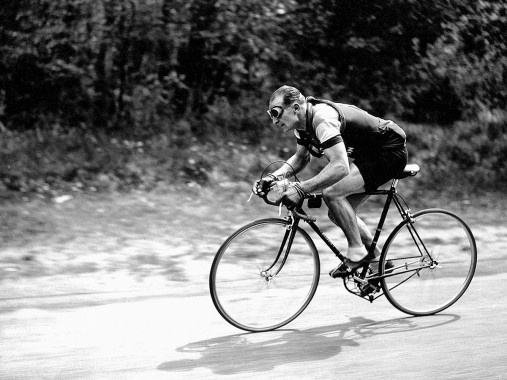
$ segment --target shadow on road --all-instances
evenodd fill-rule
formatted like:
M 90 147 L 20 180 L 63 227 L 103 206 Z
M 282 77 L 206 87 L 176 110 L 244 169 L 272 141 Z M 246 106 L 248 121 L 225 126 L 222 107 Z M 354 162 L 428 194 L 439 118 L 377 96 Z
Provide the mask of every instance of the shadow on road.
M 206 368 L 217 374 L 224 375 L 267 371 L 283 364 L 325 360 L 338 355 L 345 346 L 355 347 L 360 345 L 359 340 L 379 335 L 399 333 L 431 328 L 455 322 L 461 318 L 457 315 L 445 314 L 426 317 L 409 317 L 376 322 L 362 317 L 352 317 L 348 323 L 325 326 L 303 330 L 280 330 L 264 333 L 247 333 L 221 337 L 190 343 L 177 349 L 180 353 L 200 353 L 201 357 L 194 359 L 187 359 L 165 362 L 158 366 L 158 370 L 174 372 L 189 371 L 196 368 Z

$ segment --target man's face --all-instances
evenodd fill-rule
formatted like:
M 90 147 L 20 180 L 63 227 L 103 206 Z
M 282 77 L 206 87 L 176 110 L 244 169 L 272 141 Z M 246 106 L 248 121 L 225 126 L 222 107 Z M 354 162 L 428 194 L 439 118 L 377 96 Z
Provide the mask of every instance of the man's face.
M 283 97 L 279 96 L 274 99 L 270 104 L 269 108 L 271 117 L 274 125 L 281 128 L 283 132 L 288 132 L 294 130 L 298 121 L 297 112 L 294 106 L 296 102 L 287 107 L 283 107 Z

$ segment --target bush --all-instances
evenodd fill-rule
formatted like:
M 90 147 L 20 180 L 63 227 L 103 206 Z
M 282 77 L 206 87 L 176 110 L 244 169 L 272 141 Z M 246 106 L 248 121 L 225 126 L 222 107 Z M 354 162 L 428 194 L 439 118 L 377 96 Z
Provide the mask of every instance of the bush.
M 507 184 L 507 118 L 486 119 L 463 122 L 457 122 L 445 128 L 428 125 L 407 128 L 408 139 L 410 151 L 414 152 L 416 161 L 420 161 L 424 171 L 429 171 L 429 175 L 425 179 L 424 183 L 419 183 L 421 187 L 434 188 L 440 190 L 453 189 L 467 192 L 505 189 Z

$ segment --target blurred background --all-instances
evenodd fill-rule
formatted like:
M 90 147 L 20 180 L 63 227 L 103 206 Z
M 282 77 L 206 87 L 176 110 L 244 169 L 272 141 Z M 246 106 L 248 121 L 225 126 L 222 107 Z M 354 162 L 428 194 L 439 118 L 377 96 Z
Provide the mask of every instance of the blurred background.
M 245 375 L 257 362 L 261 371 L 283 364 L 297 374 L 352 372 L 359 366 L 348 365 L 364 356 L 374 377 L 392 373 L 392 359 L 416 377 L 457 377 L 473 367 L 472 379 L 506 372 L 495 354 L 505 341 L 505 301 L 496 290 L 505 278 L 507 230 L 507 1 L 499 0 L 0 0 L 0 378 L 56 378 L 120 376 L 154 378 L 154 370 L 200 366 L 205 374 Z M 435 320 L 391 319 L 392 307 L 360 308 L 348 297 L 345 306 L 335 288 L 346 291 L 326 275 L 338 260 L 320 242 L 323 288 L 328 290 L 323 317 L 300 319 L 305 323 L 325 326 L 267 341 L 246 339 L 229 328 L 212 307 L 208 289 L 208 277 L 212 259 L 225 238 L 242 225 L 262 217 L 276 217 L 279 211 L 255 197 L 248 203 L 252 183 L 270 162 L 288 158 L 295 150 L 294 136 L 274 129 L 266 112 L 271 92 L 287 83 L 310 95 L 356 105 L 377 116 L 394 120 L 408 133 L 409 160 L 422 166 L 418 176 L 400 182 L 399 190 L 414 212 L 426 207 L 441 207 L 458 213 L 471 228 L 477 241 L 479 261 L 471 290 L 451 313 Z M 328 219 L 326 208 L 312 209 L 321 227 L 340 250 L 348 248 L 344 236 Z M 404 350 L 379 361 L 390 367 L 379 367 L 370 360 L 389 339 Z M 364 221 L 373 228 L 379 219 L 380 202 L 372 199 L 359 211 Z M 394 209 L 389 215 L 380 245 L 400 220 Z M 326 163 L 316 159 L 301 176 L 310 176 Z M 432 360 L 432 366 L 417 365 L 424 350 Z M 416 344 L 411 357 L 399 339 Z M 445 241 L 453 232 L 436 225 Z M 450 355 L 438 355 L 452 341 Z M 298 366 L 290 360 L 304 358 Z M 462 357 L 473 359 L 462 366 Z M 310 368 L 307 359 L 318 361 Z M 364 347 L 374 347 L 369 356 Z
M 271 161 L 289 157 L 295 149 L 294 137 L 273 129 L 266 111 L 270 94 L 283 83 L 296 86 L 305 94 L 357 105 L 377 116 L 394 119 L 407 131 L 410 161 L 420 163 L 422 170 L 416 178 L 403 181 L 404 191 L 420 202 L 453 209 L 467 207 L 467 213 L 484 224 L 487 216 L 493 225 L 505 224 L 505 195 L 507 187 L 507 6 L 506 1 L 458 0 L 352 0 L 1 0 L 0 9 L 0 272 L 3 278 L 19 279 L 65 273 L 89 274 L 123 269 L 143 278 L 156 272 L 167 278 L 185 279 L 183 258 L 198 258 L 205 251 L 207 261 L 198 265 L 206 269 L 216 248 L 239 222 L 253 220 L 242 211 L 252 182 Z M 309 170 L 316 170 L 324 164 L 316 161 Z
M 291 136 L 279 136 L 271 127 L 266 111 L 270 93 L 281 85 L 290 83 L 306 94 L 354 104 L 378 116 L 395 119 L 407 132 L 411 160 L 424 166 L 424 174 L 416 179 L 417 187 L 469 195 L 484 192 L 505 192 L 507 181 L 507 3 L 499 1 L 414 0 L 356 1 L 322 0 L 129 0 L 3 0 L 0 5 L 0 191 L 4 200 L 20 194 L 54 198 L 63 192 L 132 190 L 150 190 L 162 185 L 178 183 L 194 186 L 211 186 L 226 182 L 250 181 L 269 160 L 289 156 L 295 147 Z

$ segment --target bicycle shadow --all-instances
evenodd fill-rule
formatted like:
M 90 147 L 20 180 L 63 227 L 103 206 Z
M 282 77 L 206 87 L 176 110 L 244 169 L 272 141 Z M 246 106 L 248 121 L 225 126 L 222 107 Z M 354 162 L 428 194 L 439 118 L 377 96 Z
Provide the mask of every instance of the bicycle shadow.
M 283 364 L 323 360 L 336 356 L 341 352 L 343 347 L 356 347 L 360 345 L 359 340 L 379 335 L 390 334 L 433 328 L 458 321 L 460 317 L 456 315 L 446 314 L 440 314 L 435 316 L 425 317 L 408 317 L 382 321 L 376 321 L 361 317 L 351 317 L 350 322 L 301 330 L 284 329 L 265 333 L 245 333 L 221 337 L 190 343 L 177 349 L 180 353 L 200 353 L 201 357 L 194 359 L 184 359 L 165 362 L 159 365 L 157 369 L 162 371 L 177 372 L 190 371 L 196 368 L 206 368 L 218 375 L 227 375 L 243 373 L 261 372 L 271 370 L 277 366 Z

